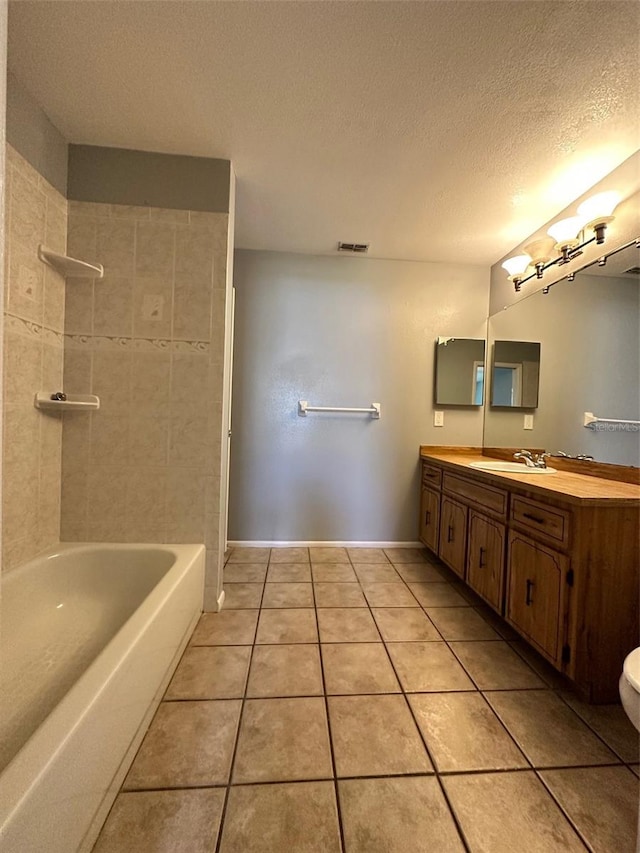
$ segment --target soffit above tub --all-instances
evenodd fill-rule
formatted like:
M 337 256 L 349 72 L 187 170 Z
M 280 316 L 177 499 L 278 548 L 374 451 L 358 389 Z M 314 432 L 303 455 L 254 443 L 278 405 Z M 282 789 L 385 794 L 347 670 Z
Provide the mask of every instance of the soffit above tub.
M 368 257 L 490 264 L 634 153 L 639 132 L 637 52 L 640 6 L 634 2 L 552 2 L 533 0 L 514 2 L 211 2 L 20 2 L 10 5 L 9 66 L 71 142 L 230 159 L 238 176 L 236 246 L 332 255 L 341 234 L 372 245 Z

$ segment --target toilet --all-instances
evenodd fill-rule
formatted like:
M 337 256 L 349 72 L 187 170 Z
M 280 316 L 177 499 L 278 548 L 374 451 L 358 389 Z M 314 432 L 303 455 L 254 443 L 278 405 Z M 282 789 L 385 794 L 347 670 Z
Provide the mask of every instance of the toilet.
M 640 732 L 640 647 L 634 650 L 626 657 L 623 667 L 623 672 L 620 678 L 619 685 L 619 690 L 622 704 L 628 716 L 637 730 Z

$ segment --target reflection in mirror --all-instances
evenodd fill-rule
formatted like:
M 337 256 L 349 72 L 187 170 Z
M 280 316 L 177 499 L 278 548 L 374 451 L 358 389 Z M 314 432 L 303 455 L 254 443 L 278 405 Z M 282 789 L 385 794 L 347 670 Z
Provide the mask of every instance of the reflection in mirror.
M 535 342 L 496 340 L 493 346 L 493 357 L 491 377 L 491 406 L 496 407 L 523 408 L 536 408 L 538 404 L 538 393 L 540 362 L 540 343 Z
M 545 355 L 540 365 L 538 408 L 533 419 L 533 429 L 525 431 L 522 413 L 514 410 L 486 407 L 484 445 L 488 447 L 531 447 L 572 456 L 591 455 L 596 461 L 635 466 L 640 465 L 640 430 L 635 424 L 611 424 L 584 428 L 584 412 L 593 412 L 601 418 L 640 421 L 640 252 L 634 247 L 607 259 L 606 266 L 593 265 L 576 274 L 574 282 L 564 280 L 554 285 L 546 295 L 540 291 L 489 318 L 489 343 L 513 339 L 541 341 Z
M 435 404 L 443 405 L 482 406 L 484 397 L 484 380 L 485 340 L 444 337 L 439 337 L 436 346 L 436 363 Z

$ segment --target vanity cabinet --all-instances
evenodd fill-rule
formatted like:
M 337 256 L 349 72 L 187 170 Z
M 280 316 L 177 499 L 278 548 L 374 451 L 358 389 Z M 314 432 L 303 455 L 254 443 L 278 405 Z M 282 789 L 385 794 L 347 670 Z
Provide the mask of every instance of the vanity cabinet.
M 420 540 L 558 670 L 574 681 L 587 700 L 597 703 L 618 702 L 618 681 L 625 656 L 638 645 L 640 631 L 638 599 L 640 584 L 640 486 L 562 471 L 545 487 L 545 478 L 511 474 L 500 476 L 468 466 L 482 459 L 478 451 L 437 449 L 433 455 L 423 448 Z
M 460 578 L 464 579 L 465 575 L 467 508 L 458 502 L 447 497 L 443 497 L 441 502 L 440 521 L 440 529 L 438 555 L 443 562 L 457 574 Z
M 440 497 L 439 493 L 423 486 L 421 496 L 420 525 L 420 539 L 427 547 L 435 553 L 438 552 L 440 507 Z
M 500 613 L 502 603 L 504 586 L 504 563 L 506 532 L 505 525 L 473 510 L 469 513 L 468 534 L 467 572 L 466 579 L 469 586 L 482 598 Z
M 565 588 L 569 562 L 567 557 L 514 531 L 510 531 L 507 572 L 509 581 L 506 602 L 506 619 L 540 652 L 555 664 L 562 664 L 562 650 L 561 633 L 564 611 L 563 592 Z

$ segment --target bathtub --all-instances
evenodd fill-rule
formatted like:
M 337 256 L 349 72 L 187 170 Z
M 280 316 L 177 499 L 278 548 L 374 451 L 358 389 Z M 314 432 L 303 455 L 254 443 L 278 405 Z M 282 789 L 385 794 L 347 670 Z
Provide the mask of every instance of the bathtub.
M 83 853 L 90 850 L 201 611 L 203 602 L 205 549 L 200 545 L 82 545 L 64 545 L 10 572 L 4 577 L 0 602 L 0 848 L 3 853 Z

